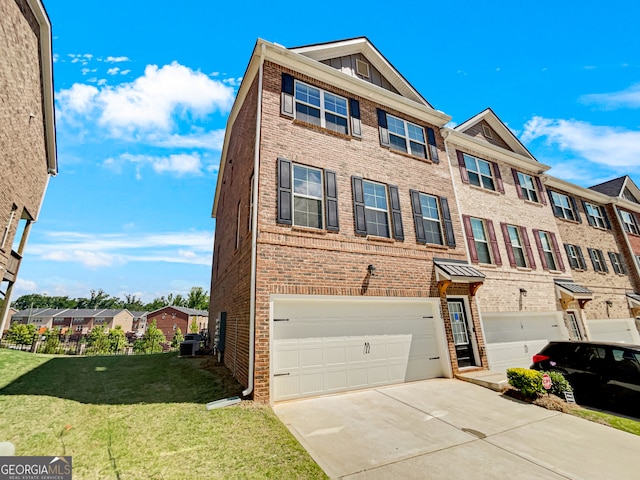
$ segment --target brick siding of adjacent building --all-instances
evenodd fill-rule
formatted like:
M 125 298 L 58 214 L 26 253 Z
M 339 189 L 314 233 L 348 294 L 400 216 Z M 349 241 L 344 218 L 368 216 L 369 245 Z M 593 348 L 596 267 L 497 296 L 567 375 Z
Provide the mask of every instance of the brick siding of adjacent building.
M 36 218 L 47 179 L 47 169 L 42 87 L 39 45 L 39 27 L 30 9 L 24 0 L 0 1 L 0 30 L 3 34 L 0 38 L 0 49 L 3 53 L 0 58 L 0 161 L 0 238 L 4 234 L 13 206 L 17 207 L 4 247 L 0 252 L 0 270 L 4 270 L 11 253 L 11 248 L 23 210 L 27 210 L 31 217 Z

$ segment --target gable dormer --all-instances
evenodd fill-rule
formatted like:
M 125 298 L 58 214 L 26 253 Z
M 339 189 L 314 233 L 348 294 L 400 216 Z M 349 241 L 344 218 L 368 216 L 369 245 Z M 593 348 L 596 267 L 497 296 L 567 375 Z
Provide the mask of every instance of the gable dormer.
M 291 48 L 289 50 L 329 66 L 341 72 L 427 106 L 433 108 L 375 47 L 365 36 L 351 39 Z
M 489 107 L 487 109 L 455 127 L 454 130 L 474 138 L 476 140 L 529 158 L 535 161 L 535 159 L 513 133 L 499 118 Z

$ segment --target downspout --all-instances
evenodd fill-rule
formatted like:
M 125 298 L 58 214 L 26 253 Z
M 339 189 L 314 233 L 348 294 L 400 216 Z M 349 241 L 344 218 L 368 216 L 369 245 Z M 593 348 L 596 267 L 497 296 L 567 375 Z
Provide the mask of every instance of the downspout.
M 254 389 L 255 336 L 256 284 L 257 254 L 258 204 L 259 167 L 260 155 L 261 115 L 264 55 L 266 47 L 264 43 L 261 46 L 258 86 L 257 113 L 254 152 L 253 196 L 251 257 L 250 304 L 249 352 L 248 379 L 248 387 L 241 393 L 245 398 L 252 393 Z
M 451 158 L 449 153 L 448 142 L 447 140 L 451 132 L 446 130 L 443 133 L 441 129 L 443 136 L 447 161 L 449 168 L 456 204 L 460 225 L 464 226 L 462 219 L 462 214 L 456 184 L 454 180 L 454 175 L 453 168 L 451 164 Z M 484 324 L 480 307 L 478 300 L 477 295 L 474 295 L 474 301 L 478 315 L 483 342 L 484 346 L 483 345 L 484 352 L 488 363 L 488 354 L 486 344 L 486 337 L 484 329 Z M 462 229 L 464 240 L 465 251 L 469 265 L 471 265 L 471 261 L 466 233 L 464 227 Z M 482 361 L 482 353 L 478 344 L 476 335 L 476 347 L 477 345 L 480 364 Z M 488 364 L 484 367 L 489 368 Z

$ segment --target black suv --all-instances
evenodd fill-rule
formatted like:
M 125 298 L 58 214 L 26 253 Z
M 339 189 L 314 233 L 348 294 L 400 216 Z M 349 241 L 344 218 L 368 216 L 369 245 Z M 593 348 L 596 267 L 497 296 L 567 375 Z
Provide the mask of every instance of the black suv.
M 572 386 L 577 403 L 603 408 L 640 418 L 640 346 L 620 343 L 563 341 L 552 341 L 541 352 L 533 356 L 533 364 L 531 368 L 536 370 L 555 371 L 562 373 Z

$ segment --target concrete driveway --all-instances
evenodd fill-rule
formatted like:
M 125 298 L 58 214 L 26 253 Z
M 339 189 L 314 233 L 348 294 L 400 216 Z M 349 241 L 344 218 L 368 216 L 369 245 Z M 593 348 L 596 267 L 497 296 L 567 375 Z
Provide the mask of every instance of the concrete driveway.
M 275 412 L 328 475 L 333 478 L 356 479 L 445 479 L 450 478 L 567 479 L 640 478 L 637 455 L 640 451 L 640 437 L 575 417 L 502 397 L 499 393 L 463 381 L 447 379 L 435 379 L 426 381 L 283 403 L 274 406 Z

